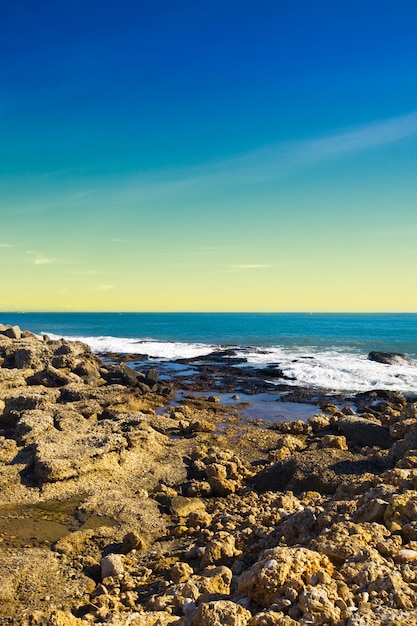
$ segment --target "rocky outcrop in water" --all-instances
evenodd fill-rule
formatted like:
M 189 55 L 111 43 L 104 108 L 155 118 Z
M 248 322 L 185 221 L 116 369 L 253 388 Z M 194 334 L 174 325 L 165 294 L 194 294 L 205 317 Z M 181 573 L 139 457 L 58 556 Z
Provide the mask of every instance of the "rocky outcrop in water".
M 416 367 L 417 365 L 415 360 L 403 354 L 398 353 L 371 351 L 368 356 L 369 360 L 377 362 L 384 364 L 393 365 L 401 365 L 412 366 Z
M 323 399 L 317 414 L 307 422 L 274 423 L 242 422 L 237 412 L 216 402 L 188 399 L 175 403 L 170 382 L 160 380 L 155 370 L 140 372 L 128 365 L 103 363 L 84 344 L 38 336 L 13 327 L 0 327 L 0 624 L 75 626 L 99 624 L 118 626 L 278 626 L 311 625 L 350 626 L 417 625 L 417 402 L 383 390 L 361 394 L 338 405 Z

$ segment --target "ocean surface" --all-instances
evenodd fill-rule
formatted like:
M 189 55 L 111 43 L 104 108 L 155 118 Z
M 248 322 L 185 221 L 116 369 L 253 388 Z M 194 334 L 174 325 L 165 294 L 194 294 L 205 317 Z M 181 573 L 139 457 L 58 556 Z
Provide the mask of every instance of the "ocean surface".
M 388 389 L 417 394 L 417 368 L 409 365 L 386 365 L 370 361 L 367 357 L 370 351 L 395 352 L 405 354 L 417 360 L 417 314 L 334 314 L 200 313 L 0 313 L 0 322 L 15 325 L 40 333 L 46 333 L 53 338 L 60 337 L 83 340 L 97 353 L 109 352 L 146 354 L 153 361 L 167 362 L 180 358 L 195 357 L 231 347 L 236 348 L 236 354 L 245 358 L 247 364 L 265 365 L 278 364 L 292 384 L 334 391 L 363 391 L 375 389 Z

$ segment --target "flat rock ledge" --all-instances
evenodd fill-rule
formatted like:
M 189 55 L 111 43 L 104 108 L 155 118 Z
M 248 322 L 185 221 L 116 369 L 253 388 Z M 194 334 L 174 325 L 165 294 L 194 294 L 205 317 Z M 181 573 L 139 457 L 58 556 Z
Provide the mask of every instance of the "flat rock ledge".
M 127 365 L 102 363 L 85 344 L 39 336 L 16 327 L 0 325 L 0 624 L 70 626 L 101 624 L 120 626 L 290 626 L 297 625 L 360 626 L 417 625 L 417 402 L 386 390 L 361 394 L 344 406 L 327 403 L 310 420 L 275 424 L 242 422 L 236 411 L 214 402 L 176 401 L 171 383 L 160 380 L 155 369 L 139 372 Z

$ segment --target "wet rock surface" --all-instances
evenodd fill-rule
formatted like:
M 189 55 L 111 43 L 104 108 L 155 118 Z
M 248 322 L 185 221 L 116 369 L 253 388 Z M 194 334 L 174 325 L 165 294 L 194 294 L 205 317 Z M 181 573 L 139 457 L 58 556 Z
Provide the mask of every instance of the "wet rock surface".
M 382 390 L 345 398 L 268 383 L 257 371 L 240 371 L 229 350 L 215 363 L 205 356 L 187 379 L 161 376 L 158 371 L 116 358 L 101 360 L 80 342 L 56 341 L 17 328 L 0 326 L 0 624 L 73 626 L 87 624 L 155 626 L 252 626 L 417 624 L 417 406 L 415 399 Z M 271 421 L 241 419 L 245 403 L 223 404 L 221 393 L 256 395 L 268 389 L 286 402 L 317 405 L 317 412 L 309 420 Z M 278 367 L 267 375 L 281 376 Z

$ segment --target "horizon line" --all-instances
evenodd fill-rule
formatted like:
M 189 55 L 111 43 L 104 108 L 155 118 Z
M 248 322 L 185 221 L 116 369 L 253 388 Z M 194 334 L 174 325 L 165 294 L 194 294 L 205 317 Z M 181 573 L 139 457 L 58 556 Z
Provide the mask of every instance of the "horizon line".
M 0 315 L 52 314 L 56 315 L 95 314 L 121 315 L 128 314 L 139 315 L 156 314 L 179 315 L 183 314 L 196 315 L 239 315 L 243 314 L 248 315 L 314 315 L 413 315 L 417 315 L 417 311 L 388 311 L 378 310 L 374 311 L 366 310 L 362 311 L 358 310 L 353 311 L 339 310 L 335 311 L 329 310 L 310 311 L 306 310 L 276 311 L 261 310 L 257 311 L 248 310 L 236 311 L 218 310 L 214 311 L 206 310 L 202 311 L 182 310 L 178 311 L 174 310 L 167 311 L 161 310 L 142 311 L 138 310 L 127 310 L 123 311 L 117 310 L 76 310 L 72 311 L 64 310 L 20 310 L 0 311 Z

